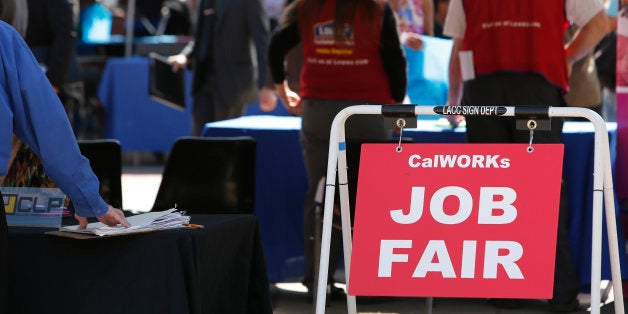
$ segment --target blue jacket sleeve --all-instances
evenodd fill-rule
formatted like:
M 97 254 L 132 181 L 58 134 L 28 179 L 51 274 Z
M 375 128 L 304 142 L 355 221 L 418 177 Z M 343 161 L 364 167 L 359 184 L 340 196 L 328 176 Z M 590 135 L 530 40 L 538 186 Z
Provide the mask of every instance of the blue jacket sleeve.
M 108 206 L 99 194 L 99 181 L 92 171 L 88 160 L 81 155 L 75 137 L 64 109 L 47 78 L 22 38 L 6 23 L 0 21 L 0 89 L 0 163 L 6 165 L 10 153 L 11 137 L 14 133 L 40 156 L 46 172 L 60 188 L 73 201 L 77 214 L 88 217 L 101 216 L 107 212 Z M 1 167 L 0 174 L 4 174 L 7 170 Z

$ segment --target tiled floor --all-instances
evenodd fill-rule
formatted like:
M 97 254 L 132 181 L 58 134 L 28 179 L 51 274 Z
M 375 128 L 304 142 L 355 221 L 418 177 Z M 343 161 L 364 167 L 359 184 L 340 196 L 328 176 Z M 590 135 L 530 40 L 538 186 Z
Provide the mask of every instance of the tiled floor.
M 427 306 L 426 298 L 369 298 L 359 297 L 357 304 L 357 313 L 408 314 L 412 313 L 423 314 L 432 314 L 510 313 L 514 314 L 535 313 L 551 313 L 546 302 L 539 300 L 532 300 L 524 302 L 524 307 L 516 309 L 500 309 L 495 307 L 485 299 L 453 299 L 439 298 L 435 299 L 431 308 Z M 158 190 L 161 179 L 162 166 L 158 164 L 152 164 L 148 166 L 132 165 L 123 167 L 122 183 L 123 193 L 123 209 L 142 212 L 150 210 Z M 313 304 L 307 299 L 304 287 L 298 283 L 281 283 L 272 286 L 275 304 L 275 314 L 297 314 L 314 313 Z M 347 313 L 347 305 L 345 300 L 330 300 L 324 312 L 334 314 Z M 587 294 L 581 294 L 581 302 L 584 306 L 581 311 L 571 313 L 589 313 L 587 306 L 589 299 Z M 611 303 L 602 308 L 601 313 L 608 314 L 615 312 Z

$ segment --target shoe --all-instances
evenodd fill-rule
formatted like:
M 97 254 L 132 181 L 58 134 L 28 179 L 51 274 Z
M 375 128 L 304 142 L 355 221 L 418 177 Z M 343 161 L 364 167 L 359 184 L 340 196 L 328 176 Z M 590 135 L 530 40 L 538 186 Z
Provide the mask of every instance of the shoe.
M 578 299 L 575 299 L 570 302 L 564 303 L 562 303 L 550 302 L 550 311 L 557 313 L 567 313 L 576 311 L 580 310 L 580 305 Z
M 344 289 L 337 287 L 333 284 L 329 284 L 331 285 L 328 285 L 328 297 L 332 300 L 344 300 L 346 297 L 346 293 L 345 293 Z
M 307 284 L 304 284 L 307 290 L 306 294 L 306 298 L 308 303 L 312 303 L 314 298 L 314 292 L 312 286 Z
M 498 308 L 503 309 L 517 309 L 523 307 L 523 301 L 519 299 L 510 299 L 504 298 L 506 299 L 489 299 L 489 303 Z

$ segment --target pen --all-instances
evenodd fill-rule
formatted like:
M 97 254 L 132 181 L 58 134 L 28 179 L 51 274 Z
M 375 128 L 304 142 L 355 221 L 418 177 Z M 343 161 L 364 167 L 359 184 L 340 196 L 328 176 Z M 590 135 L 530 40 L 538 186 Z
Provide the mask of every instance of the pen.
M 193 228 L 198 228 L 200 229 L 205 227 L 203 225 L 195 224 L 184 224 L 184 226 L 187 226 Z

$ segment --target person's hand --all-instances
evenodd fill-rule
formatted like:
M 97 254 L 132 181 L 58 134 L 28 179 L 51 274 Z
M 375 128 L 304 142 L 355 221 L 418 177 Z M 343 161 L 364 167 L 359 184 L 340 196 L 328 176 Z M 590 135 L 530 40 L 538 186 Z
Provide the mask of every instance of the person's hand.
M 465 120 L 465 119 L 463 115 L 446 115 L 445 117 L 451 126 L 454 128 L 459 127 L 457 126 Z M 461 106 L 458 104 L 452 104 L 449 102 L 445 105 L 448 106 Z
M 102 223 L 109 226 L 115 226 L 119 224 L 123 225 L 125 227 L 129 227 L 132 225 L 126 220 L 122 211 L 109 205 L 107 213 L 97 219 Z M 75 214 L 75 218 L 79 221 L 79 229 L 85 229 L 88 223 L 87 218 L 79 215 Z
M 176 54 L 178 55 L 168 56 L 167 61 L 171 63 L 173 72 L 176 72 L 188 65 L 189 59 L 183 54 Z
M 423 49 L 423 43 L 422 36 L 419 34 L 411 32 L 403 32 L 401 36 L 401 42 L 405 45 L 412 49 L 416 50 L 420 50 Z
M 297 93 L 291 90 L 286 91 L 286 93 L 288 101 L 288 109 L 290 113 L 296 116 L 300 116 L 302 111 L 301 98 Z
M 465 120 L 464 116 L 460 115 L 447 115 L 446 117 L 452 128 L 454 128 L 458 127 L 461 123 L 465 121 Z
M 293 91 L 288 87 L 287 82 L 284 81 L 284 83 L 275 84 L 278 94 L 284 106 L 291 115 L 300 116 L 301 112 L 301 97 L 297 93 Z
M 263 87 L 260 91 L 259 101 L 259 105 L 260 109 L 264 112 L 268 112 L 272 111 L 276 108 L 277 104 L 277 96 L 273 90 L 267 87 Z

